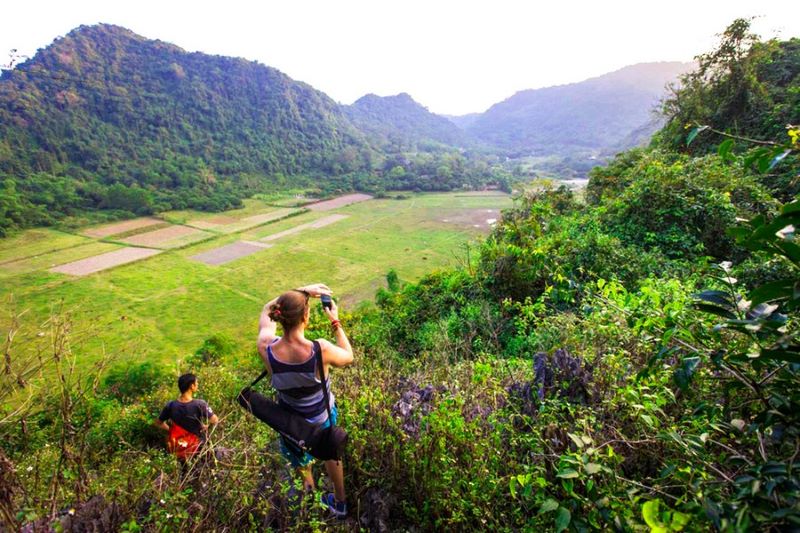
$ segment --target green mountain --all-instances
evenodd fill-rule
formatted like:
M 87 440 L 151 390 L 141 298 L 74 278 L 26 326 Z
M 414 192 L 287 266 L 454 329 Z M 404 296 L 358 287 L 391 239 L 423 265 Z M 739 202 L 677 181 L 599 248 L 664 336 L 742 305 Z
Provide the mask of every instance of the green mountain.
M 481 115 L 481 113 L 469 113 L 464 115 L 441 115 L 443 116 L 461 129 L 465 130 L 472 126 L 475 122 Z
M 146 39 L 116 25 L 81 26 L 37 53 L 35 57 L 0 76 L 0 175 L 6 191 L 15 190 L 23 204 L 41 191 L 43 197 L 53 194 L 53 183 L 59 182 L 72 202 L 71 206 L 50 206 L 59 211 L 74 207 L 119 207 L 137 211 L 174 207 L 220 208 L 237 201 L 244 191 L 264 184 L 264 176 L 308 174 L 322 176 L 338 175 L 365 167 L 371 151 L 361 135 L 347 120 L 337 103 L 323 93 L 272 68 L 242 59 L 187 52 L 172 44 Z M 132 207 L 124 201 L 137 197 Z M 31 202 L 36 207 L 46 198 Z
M 597 155 L 604 149 L 629 147 L 618 145 L 635 130 L 645 127 L 649 131 L 635 136 L 639 139 L 646 138 L 658 128 L 658 123 L 652 123 L 653 111 L 660 99 L 666 95 L 665 85 L 692 68 L 691 64 L 676 62 L 660 62 L 633 65 L 602 76 L 571 84 L 518 92 L 509 98 L 493 106 L 477 118 L 471 117 L 466 121 L 465 131 L 479 140 L 521 156 L 532 155 L 572 155 L 579 151 Z
M 359 129 L 385 147 L 393 151 L 399 151 L 403 149 L 413 149 L 421 145 L 437 145 L 462 146 L 470 144 L 467 135 L 451 122 L 445 118 L 430 112 L 405 92 L 394 96 L 382 97 L 372 94 L 365 95 L 349 106 L 343 107 L 345 113 Z

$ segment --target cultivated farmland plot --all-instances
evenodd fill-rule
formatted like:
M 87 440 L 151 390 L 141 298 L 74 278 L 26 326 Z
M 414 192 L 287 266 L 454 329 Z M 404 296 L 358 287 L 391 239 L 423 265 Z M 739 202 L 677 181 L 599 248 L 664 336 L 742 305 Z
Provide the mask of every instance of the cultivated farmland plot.
M 85 229 L 82 233 L 88 237 L 103 238 L 130 232 L 151 226 L 163 224 L 163 221 L 155 218 L 147 217 L 130 220 L 97 226 Z
M 414 280 L 434 269 L 465 260 L 464 244 L 486 233 L 500 209 L 511 205 L 509 196 L 489 195 L 423 194 L 404 199 L 363 200 L 317 211 L 305 208 L 302 213 L 257 225 L 234 234 L 185 226 L 190 220 L 204 220 L 222 227 L 283 209 L 248 201 L 244 210 L 213 214 L 181 212 L 156 223 L 168 226 L 148 231 L 149 226 L 123 226 L 122 232 L 101 239 L 37 228 L 0 242 L 0 296 L 6 304 L 13 297 L 14 304 L 0 306 L 0 327 L 9 323 L 13 314 L 24 310 L 18 346 L 45 342 L 40 327 L 55 310 L 66 311 L 73 318 L 75 331 L 93 330 L 72 348 L 82 364 L 92 363 L 108 352 L 130 360 L 155 360 L 174 363 L 194 352 L 203 340 L 215 333 L 226 333 L 246 347 L 253 343 L 258 313 L 265 302 L 286 289 L 313 282 L 329 283 L 344 309 L 373 298 L 389 269 L 395 269 L 402 280 Z M 201 242 L 168 249 L 178 239 L 202 237 Z M 134 260 L 123 264 L 122 258 Z
M 136 234 L 130 237 L 119 239 L 124 243 L 137 246 L 164 249 L 177 248 L 212 236 L 208 233 L 197 229 L 184 226 L 170 226 L 165 228 L 160 229 L 149 232 Z
M 83 276 L 150 257 L 162 252 L 158 250 L 143 248 L 124 247 L 120 249 L 58 266 L 50 269 L 55 272 L 79 276 Z

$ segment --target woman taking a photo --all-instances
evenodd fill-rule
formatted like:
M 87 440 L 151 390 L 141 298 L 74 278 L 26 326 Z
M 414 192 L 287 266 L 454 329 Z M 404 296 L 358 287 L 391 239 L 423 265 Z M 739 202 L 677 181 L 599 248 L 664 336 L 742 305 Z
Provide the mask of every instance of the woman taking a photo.
M 353 351 L 338 318 L 338 308 L 332 300 L 330 308 L 322 307 L 330 320 L 337 344 L 318 338 L 321 353 L 317 354 L 312 341 L 305 338 L 304 333 L 309 321 L 310 310 L 309 299 L 332 295 L 332 291 L 325 284 L 314 284 L 286 292 L 266 304 L 262 311 L 259 322 L 258 350 L 270 375 L 272 385 L 278 392 L 278 401 L 283 407 L 304 417 L 308 422 L 326 427 L 332 423 L 336 424 L 337 412 L 333 392 L 329 392 L 331 415 L 329 420 L 321 379 L 329 385 L 329 369 L 345 367 L 353 362 Z M 326 470 L 334 486 L 334 494 L 324 494 L 322 500 L 335 516 L 342 518 L 347 514 L 342 462 L 335 460 L 325 461 Z M 302 477 L 304 490 L 313 490 L 315 486 L 311 466 L 312 456 L 281 436 L 280 447 L 283 454 Z M 317 355 L 321 356 L 325 376 L 318 375 Z M 283 336 L 277 336 L 277 323 L 282 325 Z

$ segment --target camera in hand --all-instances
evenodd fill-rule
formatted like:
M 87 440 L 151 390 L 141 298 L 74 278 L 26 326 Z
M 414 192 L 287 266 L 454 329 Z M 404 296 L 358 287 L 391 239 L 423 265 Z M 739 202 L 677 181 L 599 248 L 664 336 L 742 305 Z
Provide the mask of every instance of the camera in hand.
M 331 309 L 332 307 L 332 300 L 331 296 L 322 294 L 320 298 L 321 300 L 322 307 L 326 309 Z

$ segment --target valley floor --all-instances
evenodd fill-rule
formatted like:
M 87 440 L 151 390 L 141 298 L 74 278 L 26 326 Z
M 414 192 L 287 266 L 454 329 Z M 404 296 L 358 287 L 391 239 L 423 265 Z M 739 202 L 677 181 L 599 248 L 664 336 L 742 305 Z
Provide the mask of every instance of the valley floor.
M 92 227 L 71 234 L 52 229 L 32 229 L 0 242 L 0 296 L 4 303 L 0 318 L 3 329 L 17 319 L 19 326 L 15 342 L 16 347 L 41 345 L 40 327 L 54 313 L 70 315 L 78 334 L 72 342 L 82 364 L 95 362 L 108 352 L 123 360 L 150 360 L 172 364 L 194 351 L 204 338 L 223 332 L 246 346 L 253 338 L 257 316 L 263 303 L 282 290 L 301 284 L 319 281 L 329 284 L 347 307 L 372 298 L 390 269 L 396 270 L 402 280 L 413 280 L 435 269 L 457 263 L 465 256 L 464 244 L 485 233 L 499 216 L 499 210 L 512 204 L 507 194 L 415 194 L 405 199 L 370 199 L 364 195 L 353 195 L 303 207 L 276 207 L 257 200 L 248 200 L 244 209 L 218 214 L 179 212 Z

